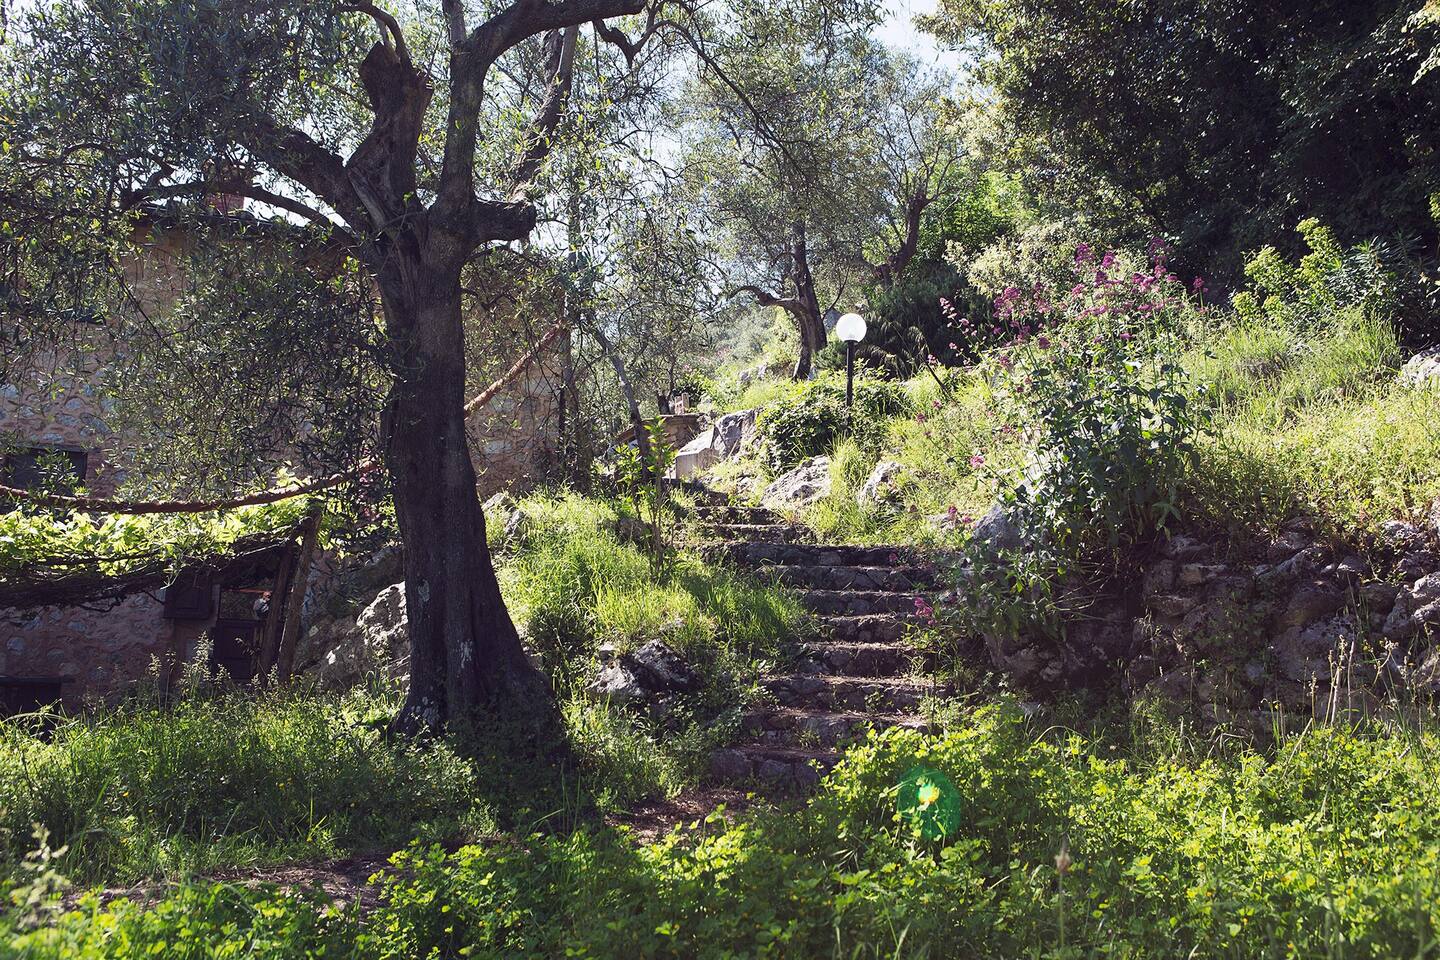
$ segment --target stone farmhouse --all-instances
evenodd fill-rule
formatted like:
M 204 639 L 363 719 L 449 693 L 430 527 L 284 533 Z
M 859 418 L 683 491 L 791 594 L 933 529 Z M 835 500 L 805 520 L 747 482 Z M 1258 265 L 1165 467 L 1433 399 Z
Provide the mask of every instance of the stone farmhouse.
M 305 590 L 296 592 L 287 580 L 296 572 L 301 545 L 297 536 L 249 545 L 241 561 L 203 562 L 174 581 L 162 574 L 135 577 L 93 597 L 22 596 L 0 584 L 0 717 L 57 701 L 69 708 L 119 694 L 143 682 L 171 684 L 200 648 L 210 649 L 210 667 L 242 683 L 251 679 L 268 646 L 271 659 L 283 621 L 284 596 L 305 596 L 307 606 L 333 572 L 323 556 L 310 568 Z M 57 473 L 88 495 L 104 497 L 123 491 L 125 438 L 109 426 L 113 408 L 104 393 L 105 357 L 91 355 L 77 363 L 60 356 L 33 381 L 0 384 L 0 484 L 23 488 L 35 486 L 44 474 L 52 489 Z M 563 334 L 470 418 L 470 434 L 482 498 L 502 490 L 523 491 L 548 476 L 557 464 L 570 340 Z M 174 229 L 155 223 L 127 267 L 132 287 L 147 308 L 164 303 L 179 290 Z M 487 353 L 497 370 L 507 368 L 533 345 L 535 335 L 514 318 L 486 319 L 495 336 Z M 238 204 L 221 201 L 215 208 L 224 215 L 245 216 Z

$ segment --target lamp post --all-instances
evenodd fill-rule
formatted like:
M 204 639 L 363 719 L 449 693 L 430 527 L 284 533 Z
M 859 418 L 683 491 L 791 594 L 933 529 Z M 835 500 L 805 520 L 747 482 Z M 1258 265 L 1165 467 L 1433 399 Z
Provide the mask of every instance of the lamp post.
M 846 344 L 847 368 L 847 381 L 846 390 L 847 410 L 851 408 L 853 403 L 854 352 L 856 344 L 863 340 L 867 329 L 865 320 L 860 314 L 851 312 L 843 315 L 836 322 L 835 330 L 836 336 Z

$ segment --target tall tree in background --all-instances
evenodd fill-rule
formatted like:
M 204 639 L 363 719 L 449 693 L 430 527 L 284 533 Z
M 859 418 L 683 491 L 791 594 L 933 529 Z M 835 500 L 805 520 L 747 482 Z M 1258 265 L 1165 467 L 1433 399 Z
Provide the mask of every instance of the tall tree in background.
M 1121 4 L 1097 0 L 943 0 L 928 27 L 972 56 L 980 76 L 995 92 L 1000 122 L 995 151 L 1049 207 L 1051 218 L 1091 213 L 1101 231 L 1139 238 L 1157 228 L 1179 240 L 1180 253 L 1194 265 L 1233 278 L 1245 251 L 1269 243 L 1293 249 L 1295 223 L 1316 216 L 1348 240 L 1400 233 L 1433 246 L 1438 230 L 1432 209 L 1440 195 L 1440 71 L 1434 70 L 1440 17 L 1423 14 L 1424 0 L 1290 0 L 1261 4 L 1216 0 L 1147 0 Z
M 787 311 L 800 335 L 795 378 L 810 376 L 814 355 L 826 345 L 825 312 L 833 306 L 858 300 L 866 283 L 891 284 L 916 252 L 922 218 L 955 159 L 956 140 L 945 136 L 937 119 L 945 83 L 923 75 L 914 64 L 888 52 L 865 34 L 871 22 L 861 19 L 843 33 L 805 34 L 767 20 L 745 25 L 744 40 L 712 55 L 713 69 L 702 74 L 689 93 L 696 119 L 686 132 L 688 181 L 696 202 L 728 244 L 721 272 L 730 276 L 732 292 Z

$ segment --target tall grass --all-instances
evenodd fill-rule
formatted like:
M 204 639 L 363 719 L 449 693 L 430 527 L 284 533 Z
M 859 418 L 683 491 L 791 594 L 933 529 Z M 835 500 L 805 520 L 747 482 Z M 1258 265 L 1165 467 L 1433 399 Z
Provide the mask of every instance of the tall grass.
M 416 836 L 435 838 L 486 828 L 490 818 L 473 803 L 474 770 L 444 742 L 424 746 L 384 740 L 375 718 L 388 716 L 390 706 L 360 694 L 334 701 L 273 693 L 186 700 L 168 707 L 138 702 L 94 717 L 65 719 L 40 732 L 23 720 L 0 723 L 0 858 L 12 865 L 31 849 L 33 824 L 48 829 L 52 846 L 69 845 L 68 862 L 81 879 L 121 880 L 156 874 L 172 875 L 214 867 L 298 856 L 330 856 L 371 846 L 392 846 Z
M 797 631 L 804 613 L 792 595 L 679 550 L 657 571 L 644 551 L 617 536 L 614 506 L 568 493 L 553 497 L 533 497 L 522 505 L 532 518 L 523 541 L 502 566 L 501 577 L 512 612 L 553 676 L 573 741 L 585 763 L 581 771 L 601 808 L 621 807 L 644 797 L 671 795 L 701 775 L 710 749 L 733 736 L 742 710 L 758 693 L 758 675 Z M 659 717 L 597 704 L 586 688 L 600 667 L 602 646 L 622 655 L 658 638 L 680 653 L 703 679 L 700 691 L 673 699 Z
M 1395 371 L 1401 354 L 1392 328 L 1385 322 L 1346 310 L 1323 326 L 1302 335 L 1262 320 L 1236 321 L 1213 332 L 1186 359 L 1199 384 L 1208 389 L 1216 404 L 1215 430 L 1202 444 L 1202 455 L 1188 483 L 1190 508 L 1198 520 L 1231 528 L 1267 530 L 1301 514 L 1314 519 L 1338 537 L 1373 531 L 1389 519 L 1416 517 L 1440 492 L 1440 393 L 1399 383 Z

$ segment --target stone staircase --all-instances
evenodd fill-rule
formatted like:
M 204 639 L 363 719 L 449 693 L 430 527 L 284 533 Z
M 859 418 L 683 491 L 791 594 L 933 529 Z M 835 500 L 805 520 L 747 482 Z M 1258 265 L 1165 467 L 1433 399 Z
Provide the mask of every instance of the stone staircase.
M 703 553 L 710 559 L 735 566 L 793 589 L 811 615 L 812 629 L 798 639 L 786 671 L 762 678 L 772 701 L 753 710 L 743 718 L 741 742 L 713 753 L 710 768 L 711 781 L 730 786 L 754 786 L 768 792 L 804 791 L 818 782 L 820 772 L 836 764 L 844 744 L 863 736 L 868 728 L 900 726 L 925 730 L 927 721 L 917 712 L 923 697 L 941 693 L 931 681 L 916 677 L 916 654 L 903 641 L 906 625 L 913 619 L 916 595 L 933 581 L 933 574 L 901 548 L 806 544 L 807 531 L 768 510 L 717 503 L 696 508 Z

